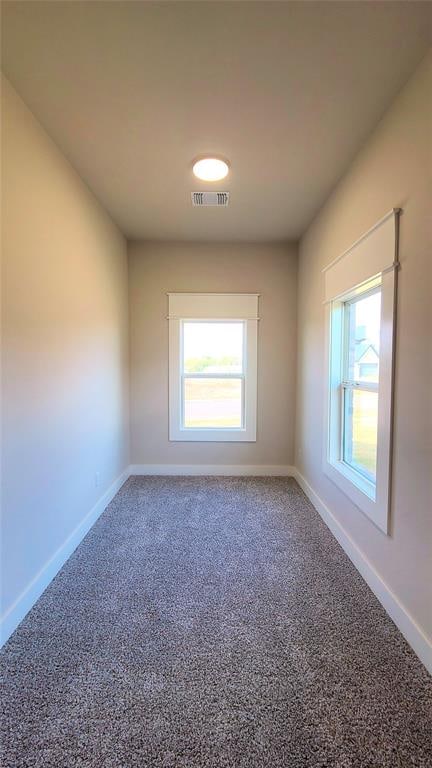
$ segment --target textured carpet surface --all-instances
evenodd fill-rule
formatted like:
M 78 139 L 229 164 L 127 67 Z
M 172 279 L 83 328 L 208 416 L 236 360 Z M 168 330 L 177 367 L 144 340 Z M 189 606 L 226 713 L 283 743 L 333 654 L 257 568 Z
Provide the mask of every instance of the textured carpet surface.
M 118 768 L 151 766 L 169 768 L 387 768 L 432 767 L 432 681 L 294 481 L 281 478 L 199 478 L 130 478 L 5 647 L 1 655 L 3 686 L 2 746 L 4 768 Z

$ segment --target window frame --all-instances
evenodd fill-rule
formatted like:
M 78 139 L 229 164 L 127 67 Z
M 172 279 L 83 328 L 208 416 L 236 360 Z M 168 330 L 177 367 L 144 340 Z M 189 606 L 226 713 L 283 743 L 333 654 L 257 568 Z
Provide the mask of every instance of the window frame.
M 256 442 L 257 384 L 258 294 L 169 294 L 170 301 L 169 324 L 169 441 L 216 442 Z M 209 323 L 238 322 L 243 323 L 243 369 L 241 373 L 218 374 L 184 373 L 183 344 L 184 324 L 193 322 Z M 184 378 L 242 379 L 242 427 L 184 427 Z
M 374 276 L 327 303 L 326 322 L 326 358 L 327 380 L 325 411 L 324 450 L 324 472 L 364 514 L 368 516 L 381 531 L 388 533 L 391 496 L 391 462 L 393 407 L 393 354 L 395 330 L 396 266 Z M 370 382 L 361 382 L 361 389 L 378 392 L 377 460 L 375 484 L 344 460 L 343 446 L 344 432 L 344 392 L 350 383 L 345 381 L 346 363 L 344 359 L 346 330 L 345 305 L 366 296 L 381 288 L 379 380 L 377 385 Z

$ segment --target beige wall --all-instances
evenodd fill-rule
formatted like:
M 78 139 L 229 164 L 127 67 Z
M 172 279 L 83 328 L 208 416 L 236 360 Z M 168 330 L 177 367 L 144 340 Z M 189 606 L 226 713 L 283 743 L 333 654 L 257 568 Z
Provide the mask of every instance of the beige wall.
M 136 243 L 129 247 L 129 261 L 131 341 L 131 461 L 137 464 L 203 464 L 290 465 L 293 461 L 296 336 L 296 293 L 297 259 L 295 246 L 238 244 L 232 245 L 210 244 Z M 168 441 L 168 344 L 167 295 L 168 291 L 213 292 L 257 292 L 261 294 L 258 351 L 258 418 L 256 443 L 181 443 Z
M 2 82 L 2 484 L 3 608 L 7 612 L 128 463 L 128 332 L 126 244 L 124 238 L 6 80 Z M 98 487 L 94 475 L 101 473 Z
M 431 447 L 432 427 L 431 366 L 432 344 L 432 285 L 431 278 L 432 244 L 431 214 L 432 60 L 430 55 L 401 93 L 302 239 L 300 245 L 298 311 L 298 384 L 296 446 L 296 466 L 425 633 L 432 637 L 432 506 L 432 458 Z M 397 331 L 391 536 L 384 536 L 322 473 L 324 320 L 322 267 L 343 251 L 392 207 L 403 207 L 400 235 L 400 262 Z

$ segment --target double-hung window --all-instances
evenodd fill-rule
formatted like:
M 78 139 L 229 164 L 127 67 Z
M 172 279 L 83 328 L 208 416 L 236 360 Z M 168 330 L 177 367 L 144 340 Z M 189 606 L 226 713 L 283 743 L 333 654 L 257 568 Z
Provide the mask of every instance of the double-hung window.
M 170 350 L 169 377 L 170 439 L 178 441 L 255 441 L 256 435 L 257 320 L 258 296 L 239 294 L 169 294 L 169 344 Z
M 364 513 L 370 517 L 378 527 L 387 533 L 390 505 L 392 418 L 392 397 L 395 300 L 396 292 L 398 225 L 399 210 L 395 210 L 386 216 L 347 251 L 324 270 L 328 326 L 328 386 L 326 390 L 326 415 L 324 457 L 324 471 Z

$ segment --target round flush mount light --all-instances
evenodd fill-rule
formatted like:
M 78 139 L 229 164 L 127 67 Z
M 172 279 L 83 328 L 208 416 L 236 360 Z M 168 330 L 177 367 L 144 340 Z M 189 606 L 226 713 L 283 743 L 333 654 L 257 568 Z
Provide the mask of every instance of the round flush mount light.
M 214 157 L 205 157 L 195 161 L 193 165 L 193 173 L 198 179 L 209 182 L 218 181 L 226 177 L 229 171 L 228 163 L 224 160 Z

